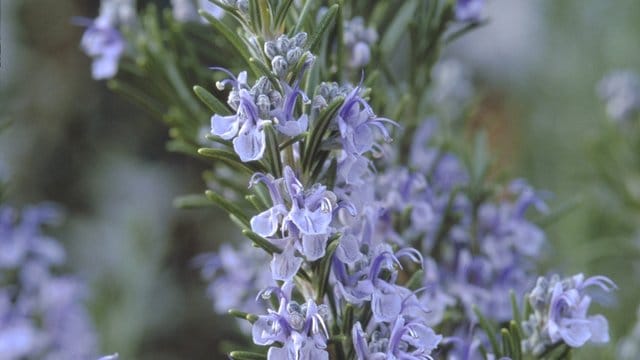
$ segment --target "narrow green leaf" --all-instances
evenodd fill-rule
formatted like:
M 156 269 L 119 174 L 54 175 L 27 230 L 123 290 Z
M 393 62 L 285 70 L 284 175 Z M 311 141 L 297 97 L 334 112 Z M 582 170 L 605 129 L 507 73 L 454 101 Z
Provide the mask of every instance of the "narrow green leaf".
M 422 286 L 422 284 L 424 277 L 424 270 L 420 269 L 415 272 L 414 272 L 405 285 L 410 290 L 414 291 L 418 289 Z
M 522 314 L 517 303 L 517 299 L 514 291 L 512 289 L 510 292 L 510 297 L 512 310 L 513 318 L 515 322 L 521 331 L 520 325 L 521 327 L 522 319 Z
M 206 190 L 205 195 L 208 200 L 212 201 L 229 213 L 235 216 L 245 224 L 245 226 L 249 226 L 249 219 L 248 217 L 241 208 L 229 201 L 223 198 L 223 197 L 211 190 Z
M 326 184 L 329 189 L 333 189 L 335 186 L 336 179 L 337 175 L 337 159 L 334 157 L 331 161 L 326 173 Z
M 279 31 L 282 26 L 292 4 L 293 4 L 293 0 L 285 0 L 280 3 L 280 5 L 276 10 L 276 14 L 274 22 L 274 30 Z
M 262 28 L 262 24 L 259 7 L 258 0 L 249 0 L 249 13 L 254 32 L 259 34 Z
M 353 326 L 354 318 L 354 308 L 352 304 L 347 303 L 345 307 L 345 310 L 343 318 L 343 326 L 342 330 L 344 334 L 349 334 Z
M 483 359 L 484 360 L 488 360 L 488 354 L 486 349 L 485 349 L 484 345 L 480 345 L 478 349 L 480 352 Z
M 314 158 L 324 136 L 329 127 L 329 125 L 344 102 L 344 97 L 339 97 L 332 102 L 320 115 L 319 118 L 314 121 L 313 126 L 305 142 L 305 151 L 302 160 L 303 170 L 307 171 L 311 169 L 312 164 L 311 162 Z
M 231 13 L 235 13 L 236 11 L 237 10 L 233 7 L 221 1 L 217 0 L 207 0 L 210 2 L 216 5 L 221 8 L 226 12 Z
M 500 354 L 494 354 L 498 357 L 504 356 L 508 356 L 511 357 L 512 352 L 513 352 L 511 348 L 512 344 L 512 340 L 508 330 L 503 328 L 500 332 L 501 333 L 502 341 L 502 353 Z
M 227 115 L 231 114 L 231 111 L 228 106 L 227 106 L 208 91 L 204 88 L 197 85 L 192 88 L 197 97 L 212 111 L 216 114 L 221 115 Z
M 273 22 L 273 12 L 269 0 L 258 0 L 259 10 L 260 17 L 261 21 L 262 34 L 269 35 L 271 31 L 271 27 Z
M 513 319 L 509 325 L 509 327 L 513 343 L 512 344 L 513 353 L 512 356 L 512 360 L 522 360 L 522 334 L 519 323 L 518 325 Z
M 262 203 L 259 200 L 258 196 L 254 194 L 250 194 L 245 196 L 245 199 L 253 205 L 258 211 L 262 211 L 266 210 L 266 209 Z
M 298 21 L 292 31 L 289 35 L 292 36 L 298 33 L 303 30 L 304 23 L 306 22 L 311 13 L 311 9 L 312 5 L 316 2 L 309 0 L 307 2 L 306 0 L 298 19 Z
M 277 78 L 272 71 L 265 63 L 258 59 L 252 57 L 249 62 L 253 63 L 260 72 L 260 74 L 265 76 L 268 78 L 274 89 L 279 90 L 281 90 L 281 86 Z
M 334 22 L 338 14 L 338 11 L 340 7 L 338 4 L 334 4 L 334 5 L 330 7 L 321 20 L 317 27 L 317 31 L 310 37 L 307 43 L 307 47 L 313 54 L 317 53 L 318 48 L 325 34 Z
M 241 231 L 245 236 L 251 240 L 257 245 L 262 248 L 270 254 L 277 253 L 281 253 L 283 251 L 266 239 L 257 234 L 250 230 L 245 229 Z
M 197 147 L 187 143 L 179 139 L 174 139 L 167 142 L 165 146 L 168 152 L 173 152 L 180 153 L 188 155 L 193 156 L 197 154 Z
M 199 194 L 192 194 L 180 196 L 175 198 L 173 202 L 174 207 L 185 209 L 192 209 L 212 206 L 211 202 L 206 196 Z
M 308 132 L 304 132 L 299 135 L 296 136 L 288 139 L 279 145 L 279 150 L 281 151 L 285 149 L 295 143 L 298 142 L 308 136 Z
M 404 2 L 404 3 L 393 19 L 393 21 L 384 33 L 384 35 L 380 42 L 380 48 L 384 54 L 392 54 L 396 47 L 401 41 L 401 39 L 409 22 L 414 18 L 417 4 L 418 1 L 424 1 L 422 0 L 409 0 Z
M 257 353 L 242 351 L 234 351 L 229 354 L 229 355 L 232 359 L 237 360 L 265 360 L 267 359 L 266 355 Z
M 230 220 L 240 228 L 244 230 L 247 229 L 249 229 L 249 225 L 248 225 L 236 216 L 233 214 L 229 214 L 229 216 Z
M 258 316 L 254 314 L 249 313 L 234 309 L 227 310 L 230 315 L 241 319 L 246 320 L 253 324 L 258 318 Z
M 496 337 L 494 333 L 494 329 L 483 315 L 476 306 L 473 306 L 473 310 L 477 317 L 480 326 L 485 332 L 491 344 L 494 354 L 500 354 L 500 348 L 497 341 Z
M 340 239 L 341 234 L 336 234 L 331 237 L 329 245 L 327 247 L 325 256 L 321 259 L 320 268 L 320 272 L 318 275 L 318 285 L 317 302 L 322 304 L 326 289 L 329 279 L 330 272 L 333 255 L 336 249 L 340 242 L 339 237 Z
M 257 172 L 265 172 L 265 170 L 260 164 L 255 162 L 243 163 L 236 154 L 226 150 L 209 148 L 201 148 L 197 150 L 197 153 L 203 156 L 218 160 L 224 163 L 237 170 L 243 171 L 249 175 L 252 175 Z
M 469 23 L 461 29 L 454 32 L 447 36 L 445 40 L 444 41 L 445 44 L 448 44 L 454 41 L 460 37 L 468 33 L 473 30 L 486 25 L 489 24 L 489 20 L 484 20 L 482 21 Z
M 269 161 L 270 159 L 271 169 L 270 173 L 276 178 L 281 178 L 283 169 L 282 162 L 278 148 L 278 144 L 277 135 L 274 128 L 271 124 L 266 124 L 263 128 L 265 132 L 266 138 L 266 145 Z
M 234 47 L 256 75 L 258 72 L 254 64 L 250 62 L 251 55 L 249 53 L 247 44 L 244 43 L 242 39 L 237 33 L 238 32 L 233 31 L 223 22 L 207 12 L 200 10 L 199 14 L 207 20 L 214 28 L 218 32 L 228 41 L 230 42 L 233 47 Z

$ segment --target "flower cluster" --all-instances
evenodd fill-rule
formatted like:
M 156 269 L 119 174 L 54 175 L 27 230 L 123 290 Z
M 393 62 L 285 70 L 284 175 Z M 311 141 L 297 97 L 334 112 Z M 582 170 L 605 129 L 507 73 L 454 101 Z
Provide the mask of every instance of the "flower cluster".
M 0 209 L 0 358 L 9 360 L 29 358 L 52 359 L 87 359 L 96 358 L 96 340 L 90 319 L 82 303 L 86 290 L 79 280 L 67 275 L 57 275 L 53 270 L 65 262 L 65 252 L 59 243 L 42 233 L 42 227 L 56 222 L 59 216 L 58 212 L 50 206 L 39 206 L 26 209 L 22 213 L 3 205 Z
M 378 34 L 368 21 L 347 11 L 359 8 L 335 4 L 328 9 L 310 2 L 225 0 L 217 2 L 230 16 L 211 11 L 207 19 L 244 59 L 211 69 L 226 74 L 212 94 L 202 85 L 193 88 L 208 110 L 192 104 L 177 73 L 186 63 L 160 58 L 167 70 L 168 87 L 178 87 L 179 101 L 166 118 L 173 125 L 210 116 L 210 133 L 195 140 L 184 134 L 203 125 L 189 122 L 188 126 L 172 128 L 171 136 L 178 138 L 181 151 L 194 151 L 194 144 L 212 145 L 196 153 L 215 160 L 206 197 L 225 209 L 255 246 L 266 251 L 257 257 L 248 244 L 232 247 L 224 244 L 217 253 L 198 257 L 218 312 L 233 308 L 230 314 L 250 321 L 253 343 L 264 347 L 268 359 L 415 359 L 492 357 L 506 359 L 527 350 L 536 355 L 559 343 L 574 347 L 608 340 L 607 322 L 602 316 L 588 317 L 588 287 L 614 288 L 608 277 L 542 278 L 527 299 L 534 311 L 523 323 L 515 323 L 518 302 L 535 283 L 535 265 L 548 243 L 542 227 L 529 219 L 529 214 L 547 215 L 546 195 L 519 179 L 500 186 L 491 183 L 490 167 L 438 142 L 441 121 L 449 126 L 464 116 L 474 95 L 470 77 L 460 64 L 452 60 L 437 62 L 431 51 L 438 52 L 440 45 L 481 23 L 484 0 L 439 1 L 402 5 L 401 15 L 414 10 L 430 18 L 428 25 L 403 23 L 403 18 L 388 19 L 389 37 L 383 36 L 384 49 L 401 27 L 427 32 L 429 39 L 417 39 L 411 54 L 438 65 L 417 70 L 413 79 L 402 85 L 384 61 L 379 61 L 386 86 L 395 87 L 388 98 L 362 79 L 358 85 L 348 79 L 371 61 L 376 51 Z M 602 86 L 602 96 L 616 109 L 615 116 L 627 116 L 637 101 L 614 80 Z M 112 76 L 122 49 L 83 39 L 92 47 L 101 74 Z M 176 21 L 194 21 L 196 0 L 171 1 Z M 527 339 L 520 339 L 517 331 L 490 328 L 491 322 L 525 329 Z M 495 346 L 495 331 L 515 337 L 501 349 Z M 380 103 L 400 118 L 392 120 L 375 114 Z M 425 109 L 434 116 L 420 123 L 402 116 L 422 116 Z M 101 13 L 95 23 L 120 24 Z M 256 358 L 261 354 L 231 353 L 231 358 Z M 396 150 L 390 146 L 392 139 L 401 140 Z M 238 29 L 228 27 L 231 20 L 238 21 Z M 407 84 L 416 94 L 405 94 Z M 192 68 L 194 75 L 207 70 Z
M 605 343 L 609 341 L 608 324 L 607 320 L 601 315 L 588 316 L 587 313 L 592 300 L 585 290 L 591 287 L 597 287 L 605 291 L 610 291 L 615 288 L 615 284 L 609 279 L 603 276 L 590 277 L 585 279 L 582 273 L 569 278 L 561 279 L 556 274 L 549 279 L 541 277 L 528 297 L 528 301 L 533 309 L 533 314 L 522 324 L 528 337 L 524 346 L 535 353 L 540 353 L 548 346 L 561 341 L 572 347 L 580 347 L 589 341 L 596 343 Z

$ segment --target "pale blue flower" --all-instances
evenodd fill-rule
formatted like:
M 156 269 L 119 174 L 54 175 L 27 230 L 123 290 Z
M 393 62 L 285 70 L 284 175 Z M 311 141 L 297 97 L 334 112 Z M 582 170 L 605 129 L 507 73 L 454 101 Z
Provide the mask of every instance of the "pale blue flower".
M 121 57 L 125 49 L 125 41 L 118 29 L 108 21 L 103 18 L 98 18 L 94 21 L 82 21 L 87 28 L 81 40 L 81 46 L 85 53 L 93 59 L 92 68 L 92 77 L 97 80 L 108 79 L 114 77 L 118 70 L 118 65 Z
M 28 208 L 20 212 L 3 205 L 0 209 L 0 358 L 11 360 L 34 358 L 49 360 L 60 359 L 88 359 L 95 358 L 96 342 L 95 334 L 88 314 L 82 303 L 87 292 L 81 282 L 69 276 L 61 276 L 56 274 L 54 267 L 63 264 L 65 257 L 64 250 L 57 241 L 43 234 L 42 229 L 43 225 L 56 222 L 59 218 L 59 213 L 55 207 L 47 206 L 40 206 Z
M 455 6 L 455 15 L 457 20 L 462 21 L 481 21 L 482 12 L 485 6 L 485 0 L 457 0 Z
M 296 251 L 300 252 L 307 260 L 312 261 L 319 259 L 325 254 L 327 241 L 333 229 L 330 225 L 332 221 L 334 211 L 337 207 L 336 196 L 323 185 L 317 184 L 306 190 L 291 168 L 287 166 L 284 170 L 284 175 L 282 179 L 275 180 L 270 176 L 259 174 L 254 175 L 252 183 L 263 182 L 267 187 L 271 195 L 273 206 L 252 218 L 250 222 L 252 230 L 258 234 L 267 238 L 283 250 L 280 254 L 274 254 L 271 266 L 274 279 L 281 280 L 287 280 L 293 277 L 302 263 L 302 259 L 296 255 Z M 276 234 L 280 228 L 280 235 Z
M 524 342 L 525 347 L 536 353 L 540 353 L 547 346 L 561 341 L 571 347 L 580 347 L 589 341 L 595 343 L 605 343 L 609 341 L 608 322 L 602 315 L 587 315 L 592 298 L 587 294 L 587 288 L 596 287 L 608 292 L 616 288 L 615 284 L 609 279 L 603 276 L 596 276 L 585 279 L 581 273 L 572 277 L 561 280 L 557 275 L 547 278 L 539 278 L 528 299 L 534 312 L 524 323 L 525 335 L 529 338 Z
M 258 320 L 252 326 L 252 337 L 255 344 L 260 345 L 273 345 L 279 342 L 283 347 L 271 346 L 268 352 L 268 360 L 296 360 L 300 359 L 321 360 L 328 360 L 328 354 L 326 350 L 326 343 L 329 335 L 326 323 L 328 315 L 328 308 L 325 304 L 318 305 L 311 299 L 301 305 L 291 299 L 292 283 L 286 282 L 281 288 L 273 287 L 267 289 L 261 293 L 263 298 L 268 298 L 273 294 L 277 295 L 279 303 L 278 311 L 269 309 L 269 314 L 259 316 Z
M 293 87 L 290 86 L 284 82 L 281 83 L 285 90 L 285 95 L 282 108 L 278 108 L 272 111 L 272 115 L 276 120 L 276 129 L 282 133 L 290 137 L 294 137 L 306 131 L 308 126 L 308 115 L 303 113 L 297 120 L 294 116 L 295 107 L 298 96 L 301 96 L 304 102 L 309 102 L 309 101 L 304 92 L 299 89 L 298 82 L 295 83 Z
M 215 310 L 219 313 L 225 313 L 231 308 L 249 312 L 256 312 L 262 309 L 254 302 L 255 293 L 262 289 L 275 285 L 275 282 L 268 271 L 263 271 L 269 262 L 268 255 L 259 249 L 254 248 L 248 242 L 244 242 L 237 250 L 228 244 L 223 244 L 217 252 L 199 255 L 194 261 L 197 266 L 201 267 L 201 273 L 204 280 L 209 281 L 207 288 L 207 295 L 213 302 Z
M 376 143 L 376 132 L 383 136 L 384 141 L 392 141 L 389 132 L 384 124 L 398 125 L 391 120 L 385 118 L 377 117 L 368 103 L 359 96 L 361 89 L 357 87 L 349 93 L 338 113 L 337 122 L 344 151 L 349 155 L 353 155 L 358 156 L 370 151 L 380 153 L 380 147 Z
M 377 41 L 378 35 L 374 28 L 365 26 L 364 19 L 361 17 L 355 17 L 349 21 L 345 21 L 344 28 L 344 38 L 343 40 L 346 48 L 350 55 L 348 65 L 352 68 L 356 69 L 364 66 L 369 63 L 371 56 L 371 51 L 370 47 Z
M 597 87 L 597 92 L 601 99 L 605 102 L 607 115 L 613 120 L 620 121 L 631 120 L 640 113 L 640 76 L 635 72 L 628 70 L 616 70 L 606 75 L 599 83 Z
M 407 321 L 403 316 L 399 316 L 392 321 L 392 326 L 385 324 L 378 325 L 369 335 L 363 331 L 362 326 L 359 321 L 355 324 L 352 330 L 352 335 L 353 343 L 356 353 L 358 359 L 367 360 L 433 360 L 432 353 L 435 350 L 442 339 L 442 335 L 437 335 L 431 328 L 419 322 Z
M 269 100 L 270 88 L 265 88 L 261 86 L 269 81 L 259 80 L 253 88 L 248 88 L 246 72 L 241 72 L 237 78 L 224 69 L 214 68 L 227 72 L 230 78 L 218 83 L 218 88 L 222 89 L 228 84 L 232 84 L 232 90 L 229 95 L 228 103 L 237 113 L 233 115 L 221 116 L 215 113 L 211 118 L 211 133 L 226 140 L 233 140 L 233 148 L 243 162 L 258 160 L 263 156 L 266 146 L 265 134 L 263 128 L 264 124 L 270 122 L 267 115 L 260 108 L 256 101 L 260 99 Z M 267 104 L 267 110 L 271 106 Z

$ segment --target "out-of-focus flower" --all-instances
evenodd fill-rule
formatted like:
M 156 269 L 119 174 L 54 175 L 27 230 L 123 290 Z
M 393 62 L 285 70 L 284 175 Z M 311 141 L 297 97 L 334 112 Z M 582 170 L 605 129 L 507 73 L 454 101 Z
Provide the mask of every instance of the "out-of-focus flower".
M 176 20 L 182 22 L 198 21 L 205 22 L 205 18 L 199 16 L 198 11 L 200 9 L 216 18 L 220 18 L 225 14 L 223 9 L 207 0 L 171 0 L 173 15 Z
M 101 4 L 99 16 L 94 20 L 82 18 L 76 19 L 76 24 L 88 27 L 81 40 L 81 46 L 85 53 L 93 59 L 92 68 L 92 77 L 97 80 L 108 79 L 114 77 L 118 70 L 118 65 L 121 57 L 125 49 L 126 43 L 119 29 L 120 26 L 131 24 L 134 20 L 135 16 L 135 4 L 134 0 L 103 0 Z
M 257 312 L 263 309 L 255 302 L 255 294 L 262 289 L 276 285 L 270 273 L 263 270 L 268 265 L 269 259 L 266 253 L 251 246 L 246 241 L 240 249 L 235 249 L 227 244 L 223 244 L 217 253 L 199 255 L 195 260 L 196 265 L 201 267 L 202 278 L 210 282 L 207 288 L 207 294 L 213 301 L 215 310 L 220 313 L 226 313 L 231 307 L 248 312 Z
M 458 21 L 477 21 L 481 20 L 482 12 L 484 8 L 485 4 L 485 0 L 457 0 L 455 6 L 455 16 Z
M 371 54 L 371 46 L 378 40 L 378 35 L 374 28 L 365 26 L 363 17 L 356 17 L 344 23 L 344 43 L 350 54 L 348 64 L 350 67 L 355 69 L 360 68 L 366 65 L 370 62 Z
M 432 70 L 432 83 L 429 97 L 431 105 L 435 109 L 448 120 L 455 120 L 462 116 L 470 104 L 474 94 L 474 89 L 470 75 L 464 65 L 458 61 L 453 59 L 447 59 L 436 64 Z
M 110 24 L 99 17 L 89 25 L 82 38 L 81 45 L 86 54 L 93 59 L 92 68 L 92 77 L 97 80 L 108 79 L 114 77 L 118 70 L 118 65 L 125 48 L 125 41 L 119 31 Z
M 0 359 L 14 360 L 26 358 L 53 359 L 88 359 L 95 358 L 97 345 L 93 328 L 88 314 L 82 303 L 87 292 L 82 283 L 73 277 L 56 275 L 53 271 L 54 267 L 63 264 L 65 257 L 64 249 L 55 240 L 42 234 L 42 225 L 50 224 L 59 217 L 54 207 L 46 206 L 29 208 L 20 213 L 8 207 L 0 207 L 0 280 Z
M 597 92 L 601 99 L 605 102 L 607 115 L 612 119 L 618 121 L 631 120 L 640 113 L 640 76 L 635 72 L 628 70 L 616 70 L 605 76 L 599 83 L 597 87 Z

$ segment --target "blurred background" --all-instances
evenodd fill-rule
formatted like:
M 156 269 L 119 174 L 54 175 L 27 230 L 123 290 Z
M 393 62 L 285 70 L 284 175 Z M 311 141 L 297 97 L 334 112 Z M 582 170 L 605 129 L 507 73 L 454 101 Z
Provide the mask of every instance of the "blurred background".
M 216 316 L 192 260 L 199 253 L 216 249 L 219 243 L 239 236 L 223 214 L 214 210 L 178 210 L 172 204 L 174 196 L 201 192 L 203 162 L 166 151 L 167 129 L 147 114 L 90 77 L 90 60 L 78 48 L 83 29 L 70 24 L 73 16 L 95 17 L 100 2 L 83 0 L 1 0 L 0 124 L 8 120 L 11 126 L 0 135 L 0 176 L 10 179 L 9 202 L 16 205 L 52 200 L 65 208 L 67 221 L 55 233 L 69 250 L 71 268 L 92 286 L 90 304 L 104 353 L 119 351 L 123 359 L 217 359 L 226 342 L 238 340 L 228 319 Z M 640 2 L 634 0 L 602 1 L 598 0 L 534 1 L 488 0 L 489 25 L 457 41 L 444 56 L 457 59 L 469 68 L 478 97 L 472 118 L 489 132 L 491 148 L 502 173 L 527 179 L 536 187 L 553 192 L 552 207 L 568 210 L 547 228 L 549 241 L 548 271 L 609 275 L 620 287 L 615 300 L 601 311 L 610 319 L 612 345 L 601 349 L 588 348 L 576 358 L 615 358 L 615 341 L 631 331 L 640 297 L 640 210 L 615 191 L 605 178 L 631 177 L 632 188 L 639 189 L 640 160 L 628 145 L 632 141 L 624 129 L 609 120 L 595 90 L 598 81 L 611 70 L 622 68 L 640 71 Z

